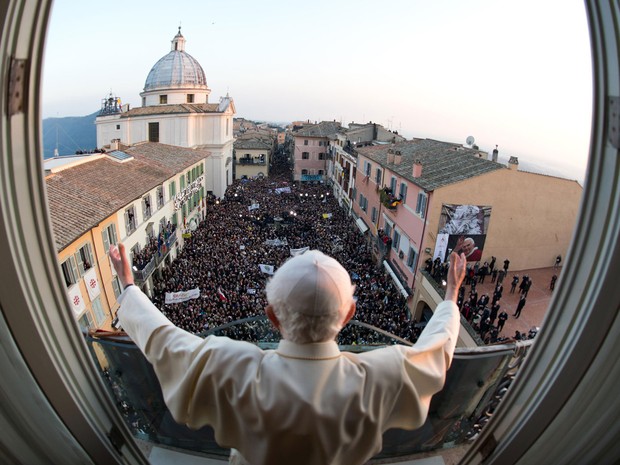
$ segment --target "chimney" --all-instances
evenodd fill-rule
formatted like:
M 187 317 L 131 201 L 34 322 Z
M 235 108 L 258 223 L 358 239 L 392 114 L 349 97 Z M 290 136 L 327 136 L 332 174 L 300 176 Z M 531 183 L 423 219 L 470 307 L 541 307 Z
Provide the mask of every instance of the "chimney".
M 498 145 L 496 145 L 496 146 L 492 153 L 492 161 L 497 162 L 498 160 Z
M 413 166 L 413 170 L 412 174 L 414 178 L 418 178 L 421 177 L 422 173 L 422 169 L 423 167 L 421 161 L 417 158 L 414 162 Z
M 113 139 L 111 140 L 110 149 L 113 150 L 120 150 L 120 139 L 116 138 L 118 139 Z
M 518 170 L 518 158 L 513 156 L 511 156 L 508 162 L 508 168 L 512 170 Z
M 394 163 L 394 159 L 395 157 L 393 149 L 390 148 L 389 150 L 388 148 L 387 161 L 389 164 L 393 164 Z
M 402 160 L 402 155 L 400 151 L 396 151 L 394 157 L 394 164 L 396 165 L 400 165 Z

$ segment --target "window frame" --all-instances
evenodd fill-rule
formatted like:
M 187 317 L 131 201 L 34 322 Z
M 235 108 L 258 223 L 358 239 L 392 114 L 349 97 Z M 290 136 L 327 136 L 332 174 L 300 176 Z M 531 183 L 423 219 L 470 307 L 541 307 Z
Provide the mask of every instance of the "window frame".
M 617 282 L 620 266 L 612 258 L 620 252 L 620 241 L 613 225 L 617 225 L 617 195 L 618 149 L 608 142 L 606 124 L 608 89 L 618 89 L 618 58 L 612 51 L 617 49 L 619 6 L 615 3 L 586 0 L 594 67 L 594 102 L 589 166 L 586 175 L 584 195 L 568 256 L 574 255 L 575 261 L 566 263 L 561 286 L 556 290 L 546 322 L 547 328 L 559 324 L 553 331 L 542 331 L 511 390 L 461 462 L 465 465 L 481 463 L 492 465 L 511 462 L 532 453 L 542 461 L 559 450 L 576 461 L 594 453 L 601 463 L 610 458 L 612 440 L 599 433 L 611 425 L 606 418 L 593 414 L 610 404 L 592 396 L 591 388 L 584 394 L 585 386 L 592 377 L 607 385 L 617 379 L 614 364 L 619 350 L 607 343 L 617 327 L 614 312 L 595 311 L 598 305 L 618 309 Z M 11 135 L 2 152 L 5 174 L 16 181 L 18 191 L 22 182 L 26 188 L 20 205 L 5 192 L 0 192 L 0 198 L 15 224 L 0 225 L 5 232 L 2 246 L 16 253 L 6 254 L 6 280 L 12 284 L 11 293 L 0 291 L 4 316 L 11 331 L 1 330 L 16 345 L 14 350 L 6 344 L 17 372 L 36 376 L 40 390 L 28 396 L 38 408 L 38 421 L 47 423 L 47 435 L 36 436 L 40 446 L 50 453 L 50 462 L 63 462 L 54 458 L 66 453 L 89 460 L 93 456 L 103 463 L 147 463 L 112 405 L 99 376 L 90 371 L 93 362 L 84 357 L 86 347 L 76 329 L 75 318 L 63 314 L 67 296 L 62 291 L 46 211 L 45 194 L 41 178 L 40 153 L 34 153 L 40 140 L 40 122 L 35 121 L 41 77 L 43 43 L 51 6 L 50 1 L 20 2 L 21 15 L 7 15 L 5 27 L 8 31 L 2 50 L 23 50 L 30 66 L 30 79 L 22 115 L 10 120 Z M 589 408 L 581 412 L 578 434 L 559 424 L 570 406 L 568 402 L 583 399 Z M 108 439 L 111 424 L 124 440 L 122 457 Z M 42 265 L 50 278 L 33 290 L 27 284 L 36 280 L 33 270 L 40 270 Z M 42 332 L 43 322 L 57 323 L 54 341 Z M 52 439 L 64 435 L 77 439 L 67 444 Z M 8 155 L 28 163 L 5 163 Z M 20 234 L 27 236 L 29 248 L 20 243 Z M 585 331 L 592 328 L 610 328 L 606 332 Z M 63 350 L 63 346 L 84 349 L 73 351 Z M 9 118 L 3 114 L 3 132 Z M 569 329 L 575 337 L 565 337 Z M 579 285 L 589 283 L 584 291 Z M 27 309 L 27 319 L 20 311 Z M 0 65 L 6 72 L 7 62 Z

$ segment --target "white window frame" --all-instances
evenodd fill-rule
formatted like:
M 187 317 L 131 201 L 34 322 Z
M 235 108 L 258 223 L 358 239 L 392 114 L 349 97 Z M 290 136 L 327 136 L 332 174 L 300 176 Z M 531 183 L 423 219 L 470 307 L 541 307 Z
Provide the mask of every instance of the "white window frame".
M 80 277 L 81 277 L 90 269 L 94 267 L 94 258 L 90 242 L 86 242 L 86 243 L 76 249 L 75 256 L 77 270 Z M 86 260 L 89 265 L 88 267 L 85 266 Z M 84 255 L 84 257 L 81 256 Z
M 420 218 L 424 219 L 426 214 L 426 210 L 428 199 L 428 195 L 424 192 L 422 191 L 418 193 L 418 194 L 416 206 L 416 211 L 415 209 L 416 214 L 420 216 Z
M 399 196 L 402 200 L 403 205 L 406 202 L 408 186 L 407 185 L 405 182 L 401 182 L 399 189 Z

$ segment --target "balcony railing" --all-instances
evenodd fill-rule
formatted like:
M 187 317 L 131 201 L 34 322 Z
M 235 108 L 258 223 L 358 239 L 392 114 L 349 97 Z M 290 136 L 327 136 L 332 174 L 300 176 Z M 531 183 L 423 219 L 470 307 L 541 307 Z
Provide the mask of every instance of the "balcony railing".
M 411 431 L 392 429 L 384 433 L 382 450 L 375 458 L 395 458 L 446 448 L 465 443 L 478 433 L 487 420 L 491 417 L 514 378 L 533 341 L 529 340 L 499 345 L 471 348 L 457 348 L 443 389 L 433 397 L 426 422 L 421 428 Z M 208 426 L 195 431 L 176 423 L 164 403 L 160 387 L 152 367 L 136 346 L 125 336 L 99 336 L 87 336 L 87 342 L 103 378 L 133 434 L 140 439 L 185 450 L 192 453 L 203 453 L 224 458 L 228 456 L 229 451 L 218 446 L 214 439 L 214 431 Z M 386 332 L 360 322 L 350 322 L 342 333 L 346 339 L 338 341 L 343 351 L 361 352 L 392 344 L 412 344 Z M 254 317 L 232 323 L 212 330 L 209 334 L 225 335 L 250 341 L 263 348 L 274 348 L 280 337 L 265 317 Z
M 140 269 L 134 268 L 132 273 L 137 284 L 142 284 L 149 278 L 155 269 L 165 258 L 169 254 L 172 247 L 175 244 L 177 236 L 177 228 L 170 233 L 167 239 L 164 239 L 162 243 L 158 248 L 158 252 L 154 254 L 144 267 Z
M 266 164 L 265 160 L 255 159 L 249 159 L 239 158 L 241 159 L 237 159 L 237 164 L 240 165 L 258 165 L 263 166 Z
M 385 187 L 379 190 L 381 204 L 382 203 L 387 209 L 394 210 L 402 203 L 402 198 L 394 196 L 390 188 Z
M 134 280 L 139 284 L 145 282 L 154 270 L 157 264 L 157 259 L 155 255 L 147 262 L 147 264 L 141 269 L 134 268 L 133 270 Z

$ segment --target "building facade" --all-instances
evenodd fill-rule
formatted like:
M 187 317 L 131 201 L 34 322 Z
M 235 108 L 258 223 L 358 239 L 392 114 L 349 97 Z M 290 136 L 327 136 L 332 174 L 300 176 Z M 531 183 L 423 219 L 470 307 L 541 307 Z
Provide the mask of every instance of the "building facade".
M 334 122 L 323 122 L 313 125 L 307 125 L 292 133 L 294 142 L 293 147 L 292 159 L 293 163 L 293 175 L 294 181 L 325 181 L 327 172 L 327 160 L 330 142 L 341 129 L 340 123 Z
M 121 288 L 108 256 L 109 246 L 122 241 L 130 253 L 135 282 L 149 295 L 153 287 L 153 273 L 176 257 L 183 244 L 183 234 L 190 234 L 204 216 L 206 187 L 204 173 L 209 152 L 150 143 L 146 143 L 110 153 L 78 158 L 78 162 L 61 164 L 46 171 L 46 182 L 57 254 L 74 314 L 83 330 L 113 328 Z
M 182 147 L 206 149 L 211 153 L 205 168 L 206 190 L 217 196 L 223 196 L 225 189 L 232 181 L 233 170 L 232 159 L 234 137 L 233 133 L 234 103 L 230 96 L 222 97 L 218 103 L 209 103 L 210 90 L 207 85 L 205 74 L 199 63 L 185 51 L 185 39 L 179 30 L 172 41 L 171 51 L 159 60 L 148 74 L 142 94 L 142 107 L 130 109 L 128 105 L 120 106 L 116 98 L 105 99 L 100 113 L 96 120 L 97 134 L 97 144 L 99 148 L 109 148 L 118 142 L 127 146 L 147 141 Z
M 423 307 L 420 302 L 430 297 L 420 295 L 425 277 L 420 271 L 428 260 L 445 260 L 449 253 L 459 247 L 459 239 L 471 241 L 472 249 L 468 259 L 470 263 L 489 261 L 494 255 L 499 263 L 510 259 L 510 268 L 517 270 L 552 266 L 556 256 L 565 256 L 571 237 L 583 189 L 576 181 L 519 171 L 514 159 L 509 167 L 480 157 L 479 152 L 454 144 L 430 140 L 415 140 L 387 146 L 364 147 L 357 150 L 358 156 L 354 213 L 369 226 L 368 234 L 376 258 L 390 267 L 397 281 L 410 296 L 410 304 L 418 318 Z

